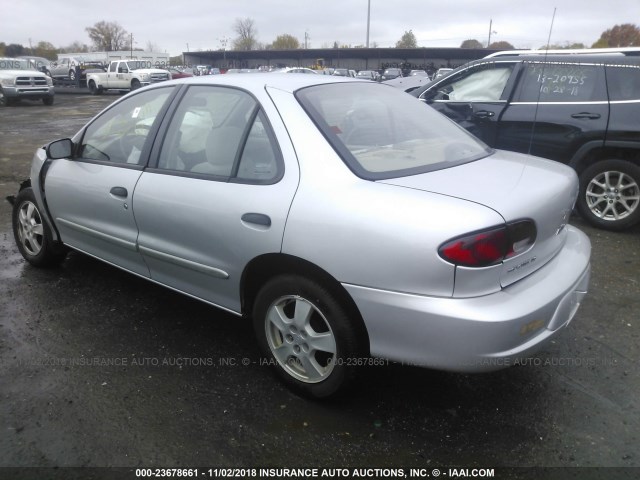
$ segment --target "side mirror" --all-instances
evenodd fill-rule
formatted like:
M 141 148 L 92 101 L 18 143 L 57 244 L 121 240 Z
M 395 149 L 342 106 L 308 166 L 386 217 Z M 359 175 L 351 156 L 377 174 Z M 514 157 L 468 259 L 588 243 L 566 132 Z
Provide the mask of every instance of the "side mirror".
M 48 158 L 52 160 L 72 157 L 72 152 L 73 144 L 70 139 L 66 138 L 67 139 L 62 139 L 52 142 L 46 146 L 46 153 Z

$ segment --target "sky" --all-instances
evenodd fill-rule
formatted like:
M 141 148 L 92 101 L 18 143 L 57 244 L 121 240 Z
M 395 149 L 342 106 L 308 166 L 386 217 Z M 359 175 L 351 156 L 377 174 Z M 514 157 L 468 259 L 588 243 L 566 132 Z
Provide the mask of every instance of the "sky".
M 547 43 L 552 24 L 550 43 L 557 44 L 580 42 L 588 46 L 597 41 L 601 33 L 617 24 L 629 23 L 640 25 L 640 0 L 313 0 L 153 0 L 149 2 L 132 2 L 128 0 L 106 0 L 102 2 L 89 2 L 85 0 L 0 0 L 0 42 L 35 46 L 40 41 L 50 42 L 56 47 L 64 47 L 76 41 L 91 45 L 85 29 L 100 21 L 117 22 L 134 37 L 134 47 L 146 49 L 151 43 L 159 51 L 175 55 L 190 51 L 222 49 L 226 41 L 229 49 L 236 35 L 233 26 L 237 19 L 253 18 L 259 43 L 269 44 L 280 34 L 294 35 L 303 45 L 306 33 L 308 48 L 328 48 L 336 41 L 343 45 L 365 45 L 367 36 L 367 9 L 370 1 L 370 46 L 394 47 L 405 31 L 412 30 L 420 47 L 458 47 L 465 39 L 475 39 L 487 44 L 491 24 L 491 41 L 506 41 L 518 48 L 538 48 Z

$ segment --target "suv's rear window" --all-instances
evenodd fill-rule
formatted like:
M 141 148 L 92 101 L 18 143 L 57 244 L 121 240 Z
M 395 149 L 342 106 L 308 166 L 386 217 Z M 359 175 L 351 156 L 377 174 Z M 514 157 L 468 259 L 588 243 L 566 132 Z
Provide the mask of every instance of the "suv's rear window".
M 490 148 L 445 117 L 415 98 L 395 88 L 379 84 L 354 82 L 314 86 L 298 91 L 297 97 L 305 109 L 349 167 L 360 177 L 375 180 L 422 173 L 476 160 L 492 153 Z
M 607 82 L 609 89 L 610 101 L 621 101 L 640 100 L 640 66 L 622 65 L 608 66 L 606 68 Z

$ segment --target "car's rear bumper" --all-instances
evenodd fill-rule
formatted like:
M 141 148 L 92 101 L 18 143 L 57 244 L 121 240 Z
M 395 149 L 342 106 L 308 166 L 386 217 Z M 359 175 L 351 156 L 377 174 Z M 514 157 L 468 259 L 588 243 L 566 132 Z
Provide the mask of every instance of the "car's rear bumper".
M 582 232 L 572 227 L 568 227 L 567 243 L 556 257 L 534 273 L 499 292 L 477 298 L 442 298 L 422 296 L 344 284 L 363 316 L 370 340 L 370 352 L 374 356 L 431 368 L 463 372 L 494 370 L 512 365 L 539 349 L 571 321 L 588 289 L 590 274 L 590 241 Z

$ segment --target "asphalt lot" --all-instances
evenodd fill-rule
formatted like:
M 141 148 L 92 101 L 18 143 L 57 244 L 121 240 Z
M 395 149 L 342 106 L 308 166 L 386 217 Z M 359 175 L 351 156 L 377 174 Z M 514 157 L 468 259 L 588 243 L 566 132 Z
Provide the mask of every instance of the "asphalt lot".
M 495 478 L 525 478 L 526 471 L 503 470 L 507 467 L 637 467 L 617 470 L 560 470 L 570 478 L 637 478 L 640 473 L 640 226 L 621 234 L 592 229 L 575 216 L 571 222 L 588 233 L 593 245 L 591 290 L 573 322 L 556 341 L 527 364 L 489 374 L 467 375 L 436 372 L 397 364 L 363 368 L 361 381 L 352 395 L 334 402 L 318 403 L 299 398 L 280 385 L 261 361 L 248 324 L 219 310 L 147 282 L 81 254 L 72 252 L 59 269 L 39 270 L 25 264 L 15 247 L 10 225 L 10 204 L 0 203 L 0 467 L 342 467 L 447 469 L 456 467 L 496 469 Z M 34 149 L 51 140 L 73 135 L 84 123 L 118 96 L 59 95 L 51 108 L 36 102 L 0 109 L 0 192 L 3 197 L 17 192 L 19 181 L 27 177 Z

